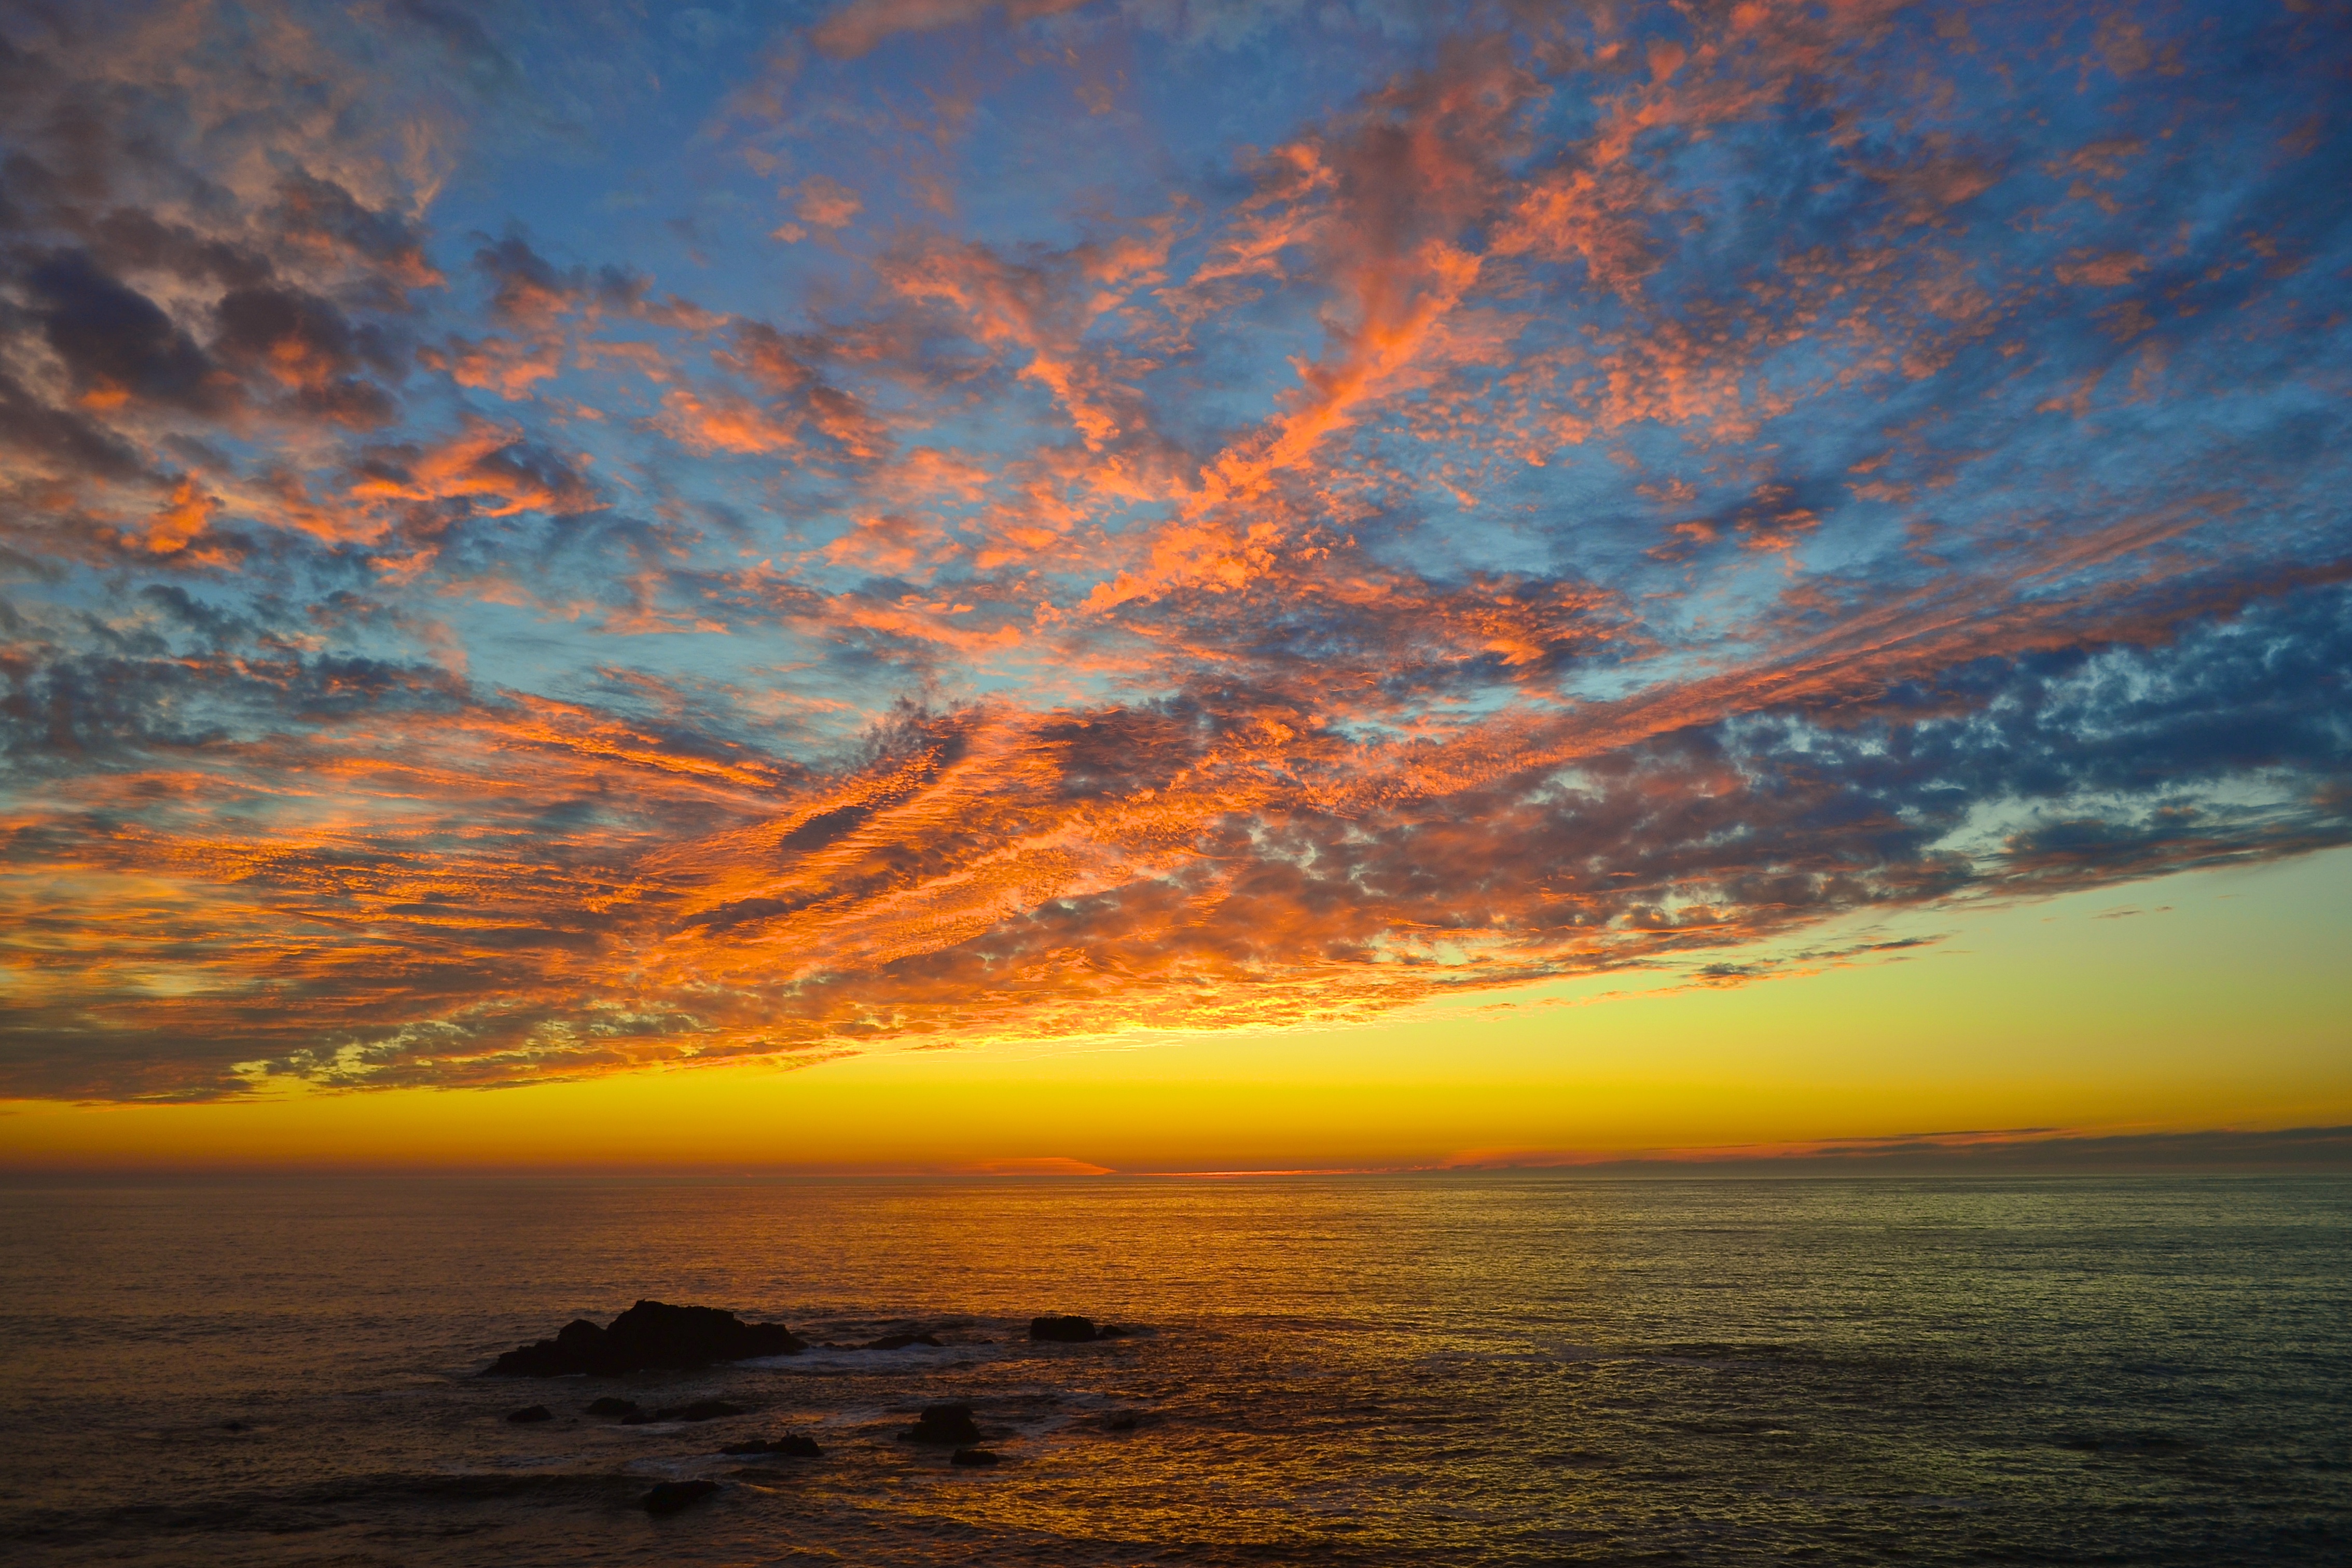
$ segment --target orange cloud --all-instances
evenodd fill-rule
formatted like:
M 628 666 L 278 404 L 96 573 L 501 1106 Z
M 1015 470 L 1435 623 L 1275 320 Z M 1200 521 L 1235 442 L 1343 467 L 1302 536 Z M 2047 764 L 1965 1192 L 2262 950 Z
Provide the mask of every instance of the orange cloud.
M 908 33 L 929 31 L 972 21 L 1001 12 L 1007 21 L 1013 23 L 1079 8 L 1090 0 L 851 0 L 814 28 L 812 37 L 817 47 L 826 54 L 846 57 L 863 55 L 893 37 Z

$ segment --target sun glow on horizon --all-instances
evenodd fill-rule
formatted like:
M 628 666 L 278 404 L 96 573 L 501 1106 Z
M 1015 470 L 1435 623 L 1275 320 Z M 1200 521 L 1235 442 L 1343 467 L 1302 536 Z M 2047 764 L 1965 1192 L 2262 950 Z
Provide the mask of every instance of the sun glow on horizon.
M 2352 1124 L 2352 1085 L 2335 933 L 2352 914 L 2352 850 L 2285 865 L 2184 875 L 2143 886 L 2132 902 L 2102 892 L 1940 918 L 1936 943 L 1759 979 L 1611 977 L 1534 986 L 1343 1030 L 1206 1036 L 1172 1031 L 1007 1049 L 880 1049 L 790 1071 L 758 1063 L 683 1067 L 487 1092 L 322 1090 L 295 1082 L 229 1103 L 87 1107 L 16 1103 L 0 1169 L 423 1168 L 896 1173 L 990 1176 L 1248 1173 L 1578 1167 L 1632 1157 L 1711 1163 L 1930 1137 L 1940 1145 Z

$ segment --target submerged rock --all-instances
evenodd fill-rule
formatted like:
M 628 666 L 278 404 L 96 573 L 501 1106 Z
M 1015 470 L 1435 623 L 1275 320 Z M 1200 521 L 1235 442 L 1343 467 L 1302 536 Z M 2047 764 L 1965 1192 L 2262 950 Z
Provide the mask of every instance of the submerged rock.
M 961 1467 L 979 1467 L 992 1466 L 1000 1463 L 1000 1457 L 992 1451 L 972 1448 L 960 1448 L 952 1455 L 951 1463 Z
M 886 1351 L 905 1348 L 913 1345 L 941 1347 L 942 1343 L 933 1334 L 924 1333 L 886 1335 L 861 1344 L 858 1349 Z
M 955 1402 L 931 1405 L 924 1408 L 915 1425 L 900 1435 L 901 1440 L 930 1444 L 965 1446 L 977 1442 L 981 1435 L 968 1403 Z
M 1034 1317 L 1029 1327 L 1029 1338 L 1034 1342 L 1065 1343 L 1090 1343 L 1103 1336 L 1090 1319 L 1077 1315 L 1049 1316 Z
M 636 1401 L 614 1396 L 603 1396 L 590 1403 L 585 1408 L 587 1413 L 593 1416 L 625 1418 L 642 1416 L 644 1412 Z
M 1056 1343 L 1090 1343 L 1098 1337 L 1097 1328 L 1091 1320 L 1082 1316 L 1071 1314 L 1039 1316 L 1032 1319 L 1027 1336 L 1034 1342 Z
M 604 1328 L 584 1318 L 565 1325 L 556 1336 L 501 1354 L 482 1375 L 546 1377 L 581 1374 L 612 1375 L 646 1369 L 689 1369 L 719 1362 L 800 1353 L 806 1344 L 781 1323 L 746 1323 L 732 1313 L 719 1309 L 641 1300 Z
M 656 1483 L 643 1497 L 642 1505 L 649 1514 L 661 1515 L 675 1513 L 720 1490 L 719 1483 L 704 1479 Z
M 814 1439 L 799 1434 L 789 1434 L 780 1437 L 769 1439 L 753 1439 L 727 1445 L 719 1450 L 723 1455 L 736 1457 L 770 1456 L 820 1458 L 824 1451 Z
M 723 1400 L 705 1399 L 683 1406 L 665 1408 L 655 1413 L 651 1420 L 666 1422 L 698 1422 L 738 1416 L 748 1414 L 747 1409 Z
M 551 1410 L 543 1405 L 536 1405 L 511 1411 L 506 1415 L 505 1420 L 513 1424 L 530 1424 L 548 1421 L 552 1418 Z

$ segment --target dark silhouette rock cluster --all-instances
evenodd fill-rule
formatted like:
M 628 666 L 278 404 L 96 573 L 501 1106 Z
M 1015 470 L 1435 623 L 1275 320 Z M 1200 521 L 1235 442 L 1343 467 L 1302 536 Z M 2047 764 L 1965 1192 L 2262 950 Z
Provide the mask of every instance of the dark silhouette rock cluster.
M 1029 1329 L 1029 1338 L 1035 1342 L 1066 1343 L 1090 1343 L 1098 1337 L 1097 1326 L 1091 1320 L 1077 1314 L 1034 1317 Z
M 548 1421 L 552 1418 L 550 1409 L 541 1404 L 510 1411 L 504 1418 L 510 1424 L 531 1424 Z
M 642 1299 L 604 1328 L 583 1318 L 567 1324 L 556 1336 L 500 1354 L 484 1376 L 548 1377 L 572 1375 L 613 1375 L 649 1369 L 684 1370 L 722 1362 L 798 1353 L 807 1347 L 782 1323 L 746 1323 L 731 1312 L 709 1307 L 676 1305 Z
M 915 1425 L 901 1435 L 902 1440 L 929 1444 L 967 1446 L 977 1442 L 981 1435 L 968 1403 L 956 1402 L 931 1405 L 924 1408 Z
M 724 1455 L 737 1457 L 761 1457 L 768 1456 L 814 1458 L 822 1457 L 824 1450 L 813 1438 L 798 1434 L 789 1434 L 780 1437 L 765 1439 L 753 1439 L 727 1445 L 719 1450 Z
M 1125 1337 L 1131 1332 L 1117 1325 L 1107 1324 L 1098 1326 L 1089 1319 L 1079 1314 L 1037 1316 L 1031 1321 L 1028 1336 L 1032 1342 L 1056 1343 L 1091 1343 L 1096 1341 Z
M 648 1513 L 657 1515 L 674 1514 L 720 1490 L 719 1483 L 704 1479 L 658 1482 L 643 1496 L 642 1504 Z
M 1000 1457 L 992 1451 L 974 1448 L 959 1448 L 951 1457 L 951 1463 L 960 1467 L 982 1467 L 997 1465 L 1000 1461 Z

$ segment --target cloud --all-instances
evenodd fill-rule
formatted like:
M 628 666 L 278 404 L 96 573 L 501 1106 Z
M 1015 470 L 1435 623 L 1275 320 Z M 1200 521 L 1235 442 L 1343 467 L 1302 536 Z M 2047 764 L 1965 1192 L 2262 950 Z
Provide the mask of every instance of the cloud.
M 1091 1176 L 1115 1174 L 1110 1168 L 1094 1165 L 1067 1156 L 1035 1156 L 992 1160 L 968 1167 L 969 1174 L 1013 1176 Z
M 2168 1133 L 2095 1132 L 2042 1128 L 1918 1134 L 1762 1147 L 1750 1145 L 1649 1152 L 1630 1155 L 1566 1150 L 1465 1150 L 1446 1165 L 1453 1169 L 1573 1170 L 1580 1175 L 1756 1175 L 2031 1174 L 2266 1173 L 2337 1171 L 2352 1167 L 2352 1128 L 2310 1127 L 2269 1131 Z
M 163 406 L 200 413 L 226 412 L 234 387 L 190 337 L 147 298 L 99 270 L 84 252 L 69 251 L 44 258 L 26 270 L 24 280 L 37 304 L 43 337 L 64 366 L 82 403 L 103 410 L 129 402 Z
M 845 225 L 862 210 L 862 201 L 856 193 L 822 175 L 814 175 L 798 187 L 795 213 L 802 221 L 821 228 L 836 229 Z
M 584 265 L 560 270 L 537 253 L 523 235 L 512 233 L 476 250 L 472 262 L 476 270 L 494 286 L 488 307 L 493 319 L 504 325 L 528 329 L 550 328 L 562 316 L 581 310 L 627 312 L 640 306 L 648 280 L 621 267 L 606 265 L 592 272 Z
M 360 374 L 363 360 L 396 375 L 396 362 L 387 350 L 355 329 L 333 304 L 296 289 L 253 287 L 230 290 L 214 307 L 217 327 L 213 351 L 250 376 L 276 382 L 291 392 L 303 412 L 353 429 L 370 429 L 391 422 L 397 411 L 394 400 L 381 387 Z
M 349 495 L 357 501 L 410 517 L 447 517 L 450 504 L 465 514 L 499 517 L 536 511 L 568 516 L 593 509 L 600 504 L 585 477 L 560 455 L 533 444 L 518 428 L 470 418 L 459 432 L 435 442 L 370 447 L 362 455 Z
M 2231 14 L 2163 75 L 2189 23 L 2134 10 L 2136 35 L 1980 6 L 1961 50 L 1908 7 L 1482 11 L 1094 7 L 1042 51 L 919 82 L 856 57 L 900 34 L 1044 8 L 855 4 L 817 24 L 827 52 L 743 143 L 740 194 L 710 142 L 571 150 L 699 191 L 692 300 L 656 285 L 670 230 L 590 207 L 529 148 L 473 142 L 462 218 L 413 149 L 462 131 L 441 95 L 513 96 L 556 67 L 548 46 L 430 10 L 123 11 L 114 34 L 12 30 L 0 279 L 0 736 L 2 1085 L 16 1093 L 201 1098 L 292 1076 L 331 1086 L 496 1084 L 740 1057 L 815 1061 L 886 1039 L 943 1045 L 1168 1029 L 1316 1028 L 1439 996 L 1633 967 L 1741 984 L 1850 911 L 2042 894 L 2352 842 L 2352 571 L 2341 392 L 2347 139 L 2326 130 L 2340 40 L 2296 14 Z M 1199 37 L 1117 129 L 1038 89 L 1129 38 Z M 757 246 L 779 188 L 823 245 Z M 1232 123 L 1196 110 L 1213 88 L 1251 107 Z
M 888 39 L 903 34 L 932 31 L 998 15 L 1013 23 L 1077 9 L 1090 0 L 851 0 L 813 29 L 813 42 L 824 54 L 846 57 L 863 56 Z

